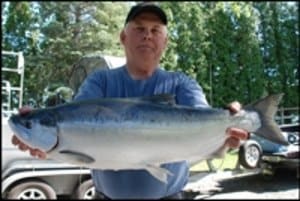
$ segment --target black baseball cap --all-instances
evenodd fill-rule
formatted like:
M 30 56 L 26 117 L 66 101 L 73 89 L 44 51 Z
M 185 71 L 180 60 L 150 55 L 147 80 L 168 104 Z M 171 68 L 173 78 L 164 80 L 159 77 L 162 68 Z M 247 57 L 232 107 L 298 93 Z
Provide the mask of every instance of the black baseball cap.
M 160 19 L 163 23 L 165 25 L 167 25 L 167 18 L 165 12 L 157 5 L 153 3 L 145 2 L 141 3 L 140 3 L 132 7 L 128 14 L 126 19 L 125 21 L 125 25 L 130 21 L 134 19 L 136 17 L 142 13 L 146 12 L 150 12 L 156 14 Z

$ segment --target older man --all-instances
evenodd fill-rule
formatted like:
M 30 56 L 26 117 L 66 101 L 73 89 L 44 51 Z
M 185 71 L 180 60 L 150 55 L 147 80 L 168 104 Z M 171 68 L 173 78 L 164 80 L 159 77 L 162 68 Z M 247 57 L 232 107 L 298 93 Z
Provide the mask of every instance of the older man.
M 175 95 L 177 104 L 197 107 L 209 107 L 205 95 L 197 82 L 181 72 L 169 72 L 162 69 L 159 64 L 162 54 L 166 47 L 168 42 L 167 19 L 165 12 L 160 8 L 154 4 L 148 3 L 141 3 L 132 7 L 126 19 L 124 27 L 120 34 L 120 40 L 124 47 L 126 56 L 126 64 L 120 68 L 108 70 L 99 70 L 89 75 L 83 83 L 74 99 L 77 100 L 106 97 L 131 97 L 148 96 L 158 94 L 171 94 Z M 187 182 L 189 174 L 189 167 L 186 161 L 179 161 L 175 163 L 162 164 L 162 166 L 171 172 L 173 176 L 168 176 L 167 183 L 163 183 L 155 178 L 144 170 L 92 170 L 92 176 L 96 189 L 96 191 L 111 199 L 146 199 L 175 198 L 182 198 L 181 191 Z M 224 146 L 224 150 L 228 147 L 238 147 L 240 139 L 245 139 L 247 136 L 247 132 L 233 128 L 228 128 L 229 137 Z M 20 149 L 25 150 L 29 149 L 32 155 L 37 155 L 42 158 L 46 157 L 46 153 L 43 153 L 39 150 L 34 150 L 23 144 L 15 136 L 12 143 L 19 144 Z M 240 105 L 236 102 L 230 105 L 233 111 L 239 110 Z M 19 112 L 26 112 L 28 109 L 24 109 Z

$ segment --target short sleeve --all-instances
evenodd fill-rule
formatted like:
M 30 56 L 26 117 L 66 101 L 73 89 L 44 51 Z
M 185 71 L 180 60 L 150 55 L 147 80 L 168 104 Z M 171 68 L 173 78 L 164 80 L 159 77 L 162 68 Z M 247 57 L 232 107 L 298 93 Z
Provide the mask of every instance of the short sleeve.
M 103 97 L 103 90 L 105 83 L 105 76 L 103 76 L 103 74 L 102 70 L 99 70 L 95 71 L 89 75 L 87 77 L 79 88 L 78 93 L 75 95 L 74 100 L 81 100 L 90 99 L 99 98 Z
M 201 86 L 197 83 L 197 81 L 182 73 L 180 73 L 180 80 L 176 90 L 177 103 L 181 105 L 184 105 L 196 107 L 210 107 L 206 99 L 206 97 Z

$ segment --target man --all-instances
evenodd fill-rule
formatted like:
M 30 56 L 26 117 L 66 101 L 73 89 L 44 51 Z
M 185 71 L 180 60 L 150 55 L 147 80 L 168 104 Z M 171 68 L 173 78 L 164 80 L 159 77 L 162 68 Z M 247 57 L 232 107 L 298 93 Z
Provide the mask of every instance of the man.
M 120 40 L 124 47 L 126 56 L 126 65 L 116 69 L 106 70 L 98 70 L 88 76 L 80 88 L 78 93 L 74 99 L 79 100 L 104 97 L 135 97 L 169 93 L 175 95 L 177 104 L 198 107 L 209 107 L 204 94 L 201 88 L 197 82 L 182 73 L 176 72 L 169 72 L 162 70 L 159 66 L 161 56 L 167 45 L 167 18 L 163 10 L 151 3 L 142 3 L 132 7 L 126 19 L 124 28 L 120 34 Z M 166 185 L 152 176 L 146 170 L 92 170 L 92 177 L 97 191 L 112 199 L 149 199 L 172 198 L 181 198 L 180 192 L 187 182 L 188 178 L 189 168 L 188 164 L 184 161 L 179 161 L 175 163 L 162 164 L 162 166 L 172 172 L 173 176 L 169 176 Z M 224 145 L 224 150 L 229 147 L 238 147 L 240 139 L 246 139 L 247 132 L 234 128 L 229 128 L 227 132 L 229 137 Z M 30 150 L 31 154 L 45 159 L 46 154 L 38 150 L 30 148 L 22 143 L 15 137 L 13 137 L 13 143 L 19 146 L 21 150 Z M 233 112 L 240 109 L 239 103 L 235 102 L 229 105 Z M 19 112 L 25 112 L 29 110 L 25 108 Z

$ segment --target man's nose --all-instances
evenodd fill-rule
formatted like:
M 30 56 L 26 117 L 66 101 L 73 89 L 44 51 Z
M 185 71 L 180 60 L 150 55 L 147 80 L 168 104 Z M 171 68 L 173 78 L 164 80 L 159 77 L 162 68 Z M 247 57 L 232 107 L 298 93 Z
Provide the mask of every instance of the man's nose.
M 143 33 L 143 39 L 147 40 L 151 38 L 152 36 L 151 30 L 145 29 Z

